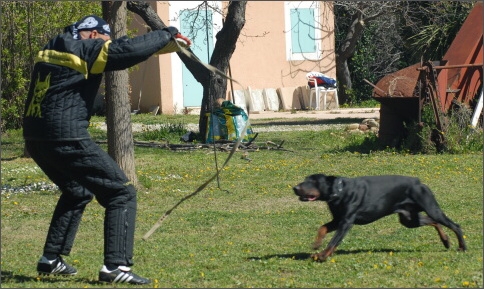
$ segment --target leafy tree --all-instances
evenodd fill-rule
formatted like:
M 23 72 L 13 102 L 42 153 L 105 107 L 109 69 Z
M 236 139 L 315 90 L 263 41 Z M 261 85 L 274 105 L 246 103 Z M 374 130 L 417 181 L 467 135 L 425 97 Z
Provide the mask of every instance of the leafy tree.
M 372 87 L 365 83 L 363 78 L 375 83 L 383 76 L 424 60 L 441 60 L 471 9 L 476 1 L 335 1 L 335 9 L 337 78 L 338 78 L 341 103 L 349 103 L 354 104 L 371 98 Z
M 227 74 L 230 59 L 235 49 L 237 40 L 245 23 L 245 10 L 247 1 L 230 1 L 227 10 L 223 26 L 216 36 L 217 40 L 209 63 L 223 73 Z M 217 73 L 213 73 L 200 63 L 180 52 L 176 52 L 184 64 L 194 77 L 203 86 L 203 95 L 201 107 L 199 126 L 199 130 L 202 141 L 205 141 L 207 122 L 206 113 L 210 111 L 211 106 L 218 98 L 225 98 L 227 86 L 227 79 Z M 146 1 L 128 1 L 128 9 L 141 17 L 151 29 L 155 30 L 167 27 Z M 213 10 L 220 10 L 216 8 Z
M 420 62 L 422 58 L 425 60 L 441 60 L 458 32 L 469 13 L 477 1 L 414 1 L 401 3 L 400 11 L 402 31 L 401 33 L 405 43 L 405 47 L 403 56 L 409 60 L 409 65 Z
M 64 27 L 76 21 L 87 13 L 99 14 L 101 10 L 100 2 L 84 1 L 0 1 L 2 14 L 1 29 L 2 33 L 1 38 L 2 47 L 1 54 L 1 123 L 0 128 L 2 132 L 8 129 L 19 129 L 22 125 L 22 116 L 30 78 L 37 52 L 45 45 L 50 38 L 63 31 Z
M 336 1 L 334 5 L 336 38 L 336 68 L 339 90 L 340 103 L 346 103 L 353 93 L 353 80 L 356 76 L 361 78 L 368 77 L 368 68 L 373 69 L 368 64 L 372 63 L 376 60 L 371 58 L 384 56 L 384 54 L 377 52 L 378 48 L 374 42 L 360 42 L 365 32 L 379 32 L 378 26 L 384 27 L 389 30 L 396 25 L 391 13 L 397 8 L 398 1 Z M 391 55 L 388 59 L 379 59 L 379 63 L 388 63 L 393 61 Z M 353 59 L 353 69 L 360 73 L 364 76 L 352 74 L 350 63 Z

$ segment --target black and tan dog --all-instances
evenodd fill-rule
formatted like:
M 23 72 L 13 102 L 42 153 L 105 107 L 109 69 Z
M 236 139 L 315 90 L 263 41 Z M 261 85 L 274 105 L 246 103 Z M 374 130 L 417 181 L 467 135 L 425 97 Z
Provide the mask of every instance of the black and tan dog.
M 457 236 L 460 251 L 466 251 L 466 246 L 460 226 L 449 219 L 441 210 L 431 190 L 418 179 L 412 177 L 392 175 L 382 176 L 368 176 L 353 178 L 348 178 L 332 176 L 327 176 L 323 174 L 315 174 L 307 177 L 304 181 L 293 188 L 300 201 L 326 201 L 333 216 L 333 220 L 323 225 L 319 229 L 313 248 L 318 249 L 327 233 L 336 231 L 334 236 L 324 250 L 311 256 L 318 261 L 323 261 L 334 252 L 353 224 L 362 225 L 368 224 L 393 213 L 398 213 L 400 223 L 409 228 L 414 228 L 426 225 L 435 227 L 444 246 L 449 249 L 449 239 L 440 225 L 450 228 Z M 423 210 L 428 216 L 420 214 Z

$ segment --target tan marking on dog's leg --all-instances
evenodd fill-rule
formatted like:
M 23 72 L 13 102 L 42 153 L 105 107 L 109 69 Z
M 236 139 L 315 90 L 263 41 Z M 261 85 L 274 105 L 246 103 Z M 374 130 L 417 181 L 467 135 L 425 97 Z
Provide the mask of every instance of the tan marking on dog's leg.
M 313 244 L 313 249 L 319 249 L 322 243 L 322 241 L 328 232 L 328 228 L 324 225 L 318 229 L 318 231 L 317 236 L 315 241 Z
M 429 224 L 432 226 L 436 229 L 443 244 L 447 249 L 450 247 L 449 237 L 446 235 L 442 228 L 438 223 L 433 223 L 435 224 Z

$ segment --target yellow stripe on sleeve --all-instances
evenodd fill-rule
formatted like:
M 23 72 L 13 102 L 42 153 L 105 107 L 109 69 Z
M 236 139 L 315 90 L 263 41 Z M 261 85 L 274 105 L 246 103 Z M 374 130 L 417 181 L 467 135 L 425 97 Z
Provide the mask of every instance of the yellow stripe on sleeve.
M 86 79 L 88 75 L 87 62 L 83 60 L 79 57 L 73 54 L 69 53 L 52 50 L 43 50 L 38 53 L 34 63 L 40 62 L 44 62 L 62 66 L 68 67 L 75 70 L 84 75 Z
M 103 73 L 107 62 L 108 56 L 108 51 L 109 45 L 113 41 L 109 40 L 104 43 L 104 44 L 97 58 L 92 67 L 90 72 L 93 74 L 98 74 Z

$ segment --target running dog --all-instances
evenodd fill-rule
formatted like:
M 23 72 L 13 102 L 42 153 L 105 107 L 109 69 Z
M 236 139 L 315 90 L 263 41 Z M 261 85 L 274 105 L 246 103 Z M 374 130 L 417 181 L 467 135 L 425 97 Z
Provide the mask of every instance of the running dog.
M 443 231 L 441 225 L 448 227 L 456 234 L 459 245 L 458 250 L 465 251 L 466 246 L 460 226 L 448 218 L 440 208 L 431 190 L 417 178 L 405 176 L 392 175 L 378 176 L 367 176 L 352 178 L 329 176 L 322 174 L 314 174 L 309 176 L 301 183 L 293 187 L 294 193 L 298 196 L 300 201 L 326 201 L 334 219 L 319 228 L 313 248 L 318 249 L 327 233 L 336 231 L 326 248 L 322 251 L 310 256 L 317 261 L 324 261 L 331 256 L 353 225 L 363 225 L 371 223 L 383 217 L 397 213 L 401 224 L 408 228 L 414 228 L 426 225 L 435 227 L 443 244 L 446 248 L 450 247 L 449 237 Z M 423 210 L 428 216 L 420 214 Z

